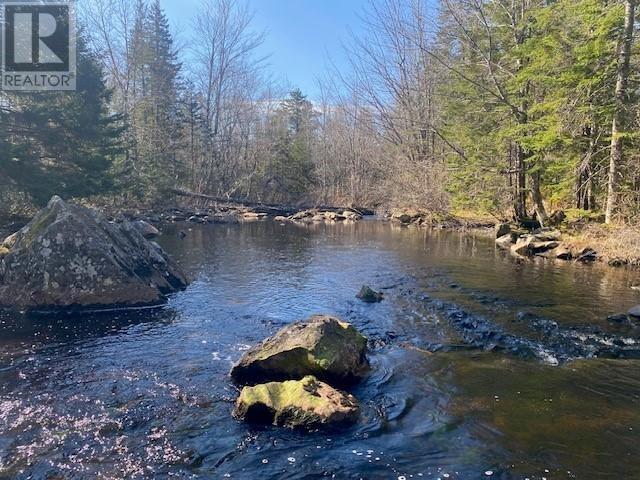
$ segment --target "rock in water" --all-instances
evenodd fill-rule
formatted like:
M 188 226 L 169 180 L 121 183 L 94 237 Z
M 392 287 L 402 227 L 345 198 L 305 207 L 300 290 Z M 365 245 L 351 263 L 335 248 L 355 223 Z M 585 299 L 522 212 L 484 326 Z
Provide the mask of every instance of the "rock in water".
M 364 376 L 370 367 L 366 358 L 367 340 L 354 327 L 333 317 L 324 315 L 316 315 L 304 322 L 295 323 L 287 326 L 260 344 L 247 351 L 231 371 L 231 376 L 240 383 L 251 384 L 274 380 L 299 379 L 307 375 L 314 375 L 324 381 L 344 383 L 350 383 Z
M 629 317 L 633 317 L 632 318 L 637 321 L 640 320 L 640 305 L 637 305 L 629 309 L 627 313 Z
M 496 239 L 495 242 L 498 247 L 505 249 L 509 249 L 513 243 L 513 237 L 511 233 L 508 233 Z
M 509 223 L 497 223 L 495 227 L 495 235 L 496 239 L 498 239 L 507 235 L 511 233 L 511 227 Z
M 158 245 L 145 239 L 136 227 L 127 222 L 120 224 L 109 223 L 100 213 L 84 207 L 68 204 L 55 195 L 43 210 L 18 232 L 9 253 L 0 260 L 0 305 L 25 310 L 63 310 L 89 308 L 115 308 L 158 304 L 165 300 L 165 295 L 187 287 L 188 281 L 184 273 L 163 251 Z
M 3 240 L 2 245 L 8 249 L 10 249 L 15 243 L 17 239 L 17 232 L 8 236 Z
M 335 389 L 327 384 L 317 380 L 314 376 L 306 376 L 302 379 L 262 384 L 251 387 L 244 387 L 236 402 L 234 413 L 234 417 L 253 423 L 270 424 L 292 428 L 311 428 L 329 424 L 354 422 L 357 418 L 359 411 L 357 400 L 353 396 Z
M 531 256 L 542 253 L 556 248 L 560 245 L 558 241 L 546 240 L 542 240 L 536 235 L 527 235 L 527 236 L 519 238 L 515 245 L 511 245 L 511 250 L 516 254 L 524 256 Z
M 383 293 L 375 291 L 368 286 L 367 285 L 363 285 L 360 290 L 356 297 L 365 302 L 370 303 L 374 303 L 382 301 L 384 297 Z

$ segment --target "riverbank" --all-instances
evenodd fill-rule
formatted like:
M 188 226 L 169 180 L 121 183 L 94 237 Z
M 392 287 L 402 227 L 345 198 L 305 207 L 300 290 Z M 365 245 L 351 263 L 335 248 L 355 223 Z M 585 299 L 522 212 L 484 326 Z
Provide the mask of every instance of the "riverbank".
M 623 267 L 636 268 L 640 267 L 640 228 L 623 225 L 605 225 L 596 218 L 579 217 L 565 219 L 555 227 L 560 234 L 562 247 L 571 252 L 575 252 L 574 258 L 578 257 L 579 252 L 591 251 L 595 252 L 592 260 L 614 267 Z M 496 226 L 500 224 L 496 218 L 466 212 L 451 214 L 435 213 L 415 208 L 394 209 L 386 212 L 385 217 L 394 222 L 411 227 L 444 229 L 467 232 L 492 236 L 496 235 Z M 523 234 L 528 230 L 516 225 L 510 225 L 511 230 L 520 230 Z
M 158 226 L 167 223 L 201 224 L 212 223 L 226 224 L 260 220 L 269 218 L 281 221 L 299 216 L 303 224 L 327 216 L 323 219 L 331 222 L 334 212 L 341 216 L 345 211 L 357 213 L 356 220 L 362 215 L 377 214 L 377 218 L 412 228 L 426 228 L 459 231 L 494 237 L 498 221 L 495 217 L 470 212 L 440 213 L 418 208 L 387 209 L 379 210 L 326 206 L 315 208 L 301 208 L 293 206 L 226 203 L 210 201 L 178 201 L 172 206 L 157 208 L 138 206 L 130 208 L 107 204 L 89 205 L 101 210 L 111 221 L 142 220 Z M 557 227 L 562 236 L 562 245 L 572 252 L 580 252 L 590 249 L 597 252 L 593 260 L 614 267 L 640 268 L 640 229 L 623 225 L 605 225 L 596 219 L 582 218 L 565 220 Z M 0 219 L 0 239 L 12 234 L 31 220 L 23 215 Z

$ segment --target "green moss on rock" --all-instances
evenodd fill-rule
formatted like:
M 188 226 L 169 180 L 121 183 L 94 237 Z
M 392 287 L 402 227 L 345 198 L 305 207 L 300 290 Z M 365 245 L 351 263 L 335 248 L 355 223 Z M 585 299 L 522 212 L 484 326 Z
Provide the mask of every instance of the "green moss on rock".
M 343 383 L 350 383 L 364 376 L 368 370 L 366 355 L 367 340 L 353 326 L 334 317 L 323 315 L 315 315 L 306 321 L 289 325 L 247 352 L 233 368 L 231 372 L 232 377 L 241 383 L 250 384 L 274 380 L 299 379 L 307 375 L 314 375 L 324 381 Z
M 283 382 L 272 382 L 251 387 L 244 387 L 236 403 L 234 411 L 234 416 L 252 423 L 264 423 L 293 428 L 304 427 L 308 428 L 322 425 L 355 421 L 359 411 L 358 403 L 353 396 L 335 389 L 327 384 L 319 381 L 313 376 L 307 376 L 300 380 L 291 380 Z

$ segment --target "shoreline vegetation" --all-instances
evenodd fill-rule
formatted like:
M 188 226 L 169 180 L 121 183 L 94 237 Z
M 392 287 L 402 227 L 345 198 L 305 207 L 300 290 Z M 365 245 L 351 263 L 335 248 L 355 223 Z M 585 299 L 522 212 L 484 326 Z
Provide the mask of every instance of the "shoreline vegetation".
M 640 98 L 638 86 L 637 0 L 477 1 L 372 0 L 361 14 L 362 27 L 345 42 L 343 67 L 327 66 L 312 95 L 275 78 L 262 51 L 266 33 L 254 30 L 252 9 L 241 0 L 203 0 L 195 11 L 189 38 L 176 37 L 160 0 L 115 1 L 88 0 L 79 13 L 77 92 L 56 94 L 0 91 L 0 218 L 15 215 L 33 216 L 54 194 L 104 208 L 114 217 L 137 206 L 148 206 L 150 218 L 175 202 L 193 210 L 171 214 L 195 222 L 248 220 L 270 215 L 286 218 L 297 213 L 291 206 L 312 205 L 320 210 L 296 221 L 331 220 L 333 215 L 369 213 L 348 206 L 368 207 L 406 225 L 467 230 L 488 228 L 491 223 L 508 223 L 510 230 L 524 236 L 540 227 L 558 229 L 571 258 L 583 257 L 588 248 L 598 253 L 589 257 L 614 265 L 640 265 L 640 238 L 635 228 L 640 207 Z M 230 199 L 248 206 L 239 216 L 222 206 Z M 206 207 L 217 210 L 201 216 L 195 211 Z
M 377 208 L 330 206 L 300 208 L 296 206 L 252 203 L 248 205 L 237 202 L 232 202 L 188 199 L 174 202 L 172 207 L 156 208 L 140 206 L 130 208 L 102 203 L 93 203 L 81 200 L 77 203 L 101 211 L 109 220 L 117 222 L 141 220 L 161 230 L 164 225 L 172 223 L 185 225 L 230 224 L 249 222 L 269 219 L 283 223 L 308 224 L 345 222 L 350 223 L 361 220 L 365 216 L 374 216 L 379 221 L 388 221 L 409 228 L 439 229 L 477 234 L 498 239 L 507 231 L 514 239 L 506 245 L 515 244 L 517 238 L 545 231 L 557 232 L 552 240 L 561 242 L 561 246 L 553 249 L 551 254 L 558 249 L 569 254 L 565 255 L 559 254 L 557 258 L 564 260 L 578 260 L 583 252 L 589 252 L 588 259 L 582 258 L 585 263 L 593 261 L 613 267 L 640 268 L 640 232 L 635 228 L 624 225 L 608 225 L 603 223 L 601 217 L 575 216 L 575 211 L 560 214 L 561 221 L 553 228 L 539 229 L 535 222 L 524 227 L 515 223 L 503 222 L 489 215 L 479 215 L 468 211 L 448 214 L 436 213 L 420 208 Z M 0 241 L 16 232 L 30 221 L 30 217 L 14 216 L 10 218 L 0 218 Z M 541 251 L 523 255 L 515 253 L 517 257 L 544 257 L 549 259 L 553 256 Z M 0 256 L 8 253 L 7 242 L 0 243 Z

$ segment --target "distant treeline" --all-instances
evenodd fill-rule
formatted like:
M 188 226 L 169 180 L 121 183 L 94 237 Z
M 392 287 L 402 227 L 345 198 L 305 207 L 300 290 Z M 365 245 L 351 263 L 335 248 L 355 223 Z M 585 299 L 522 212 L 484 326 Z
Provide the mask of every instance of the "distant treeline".
M 299 90 L 278 84 L 270 75 L 268 61 L 258 55 L 264 36 L 252 28 L 252 12 L 238 0 L 204 0 L 189 30 L 190 38 L 174 38 L 159 1 L 87 0 L 81 4 L 77 93 L 0 94 L 0 208 L 6 211 L 42 203 L 53 193 L 76 197 L 102 196 L 130 203 L 152 205 L 170 202 L 172 189 L 272 203 L 313 203 L 368 206 L 386 205 L 426 207 L 435 211 L 463 210 L 519 219 L 535 216 L 544 224 L 551 210 L 561 208 L 606 215 L 606 221 L 633 220 L 640 209 L 640 116 L 636 0 L 439 0 L 373 0 L 362 17 L 366 28 L 345 43 L 349 67 L 338 71 L 328 65 L 326 77 L 319 80 L 321 95 L 312 102 Z

